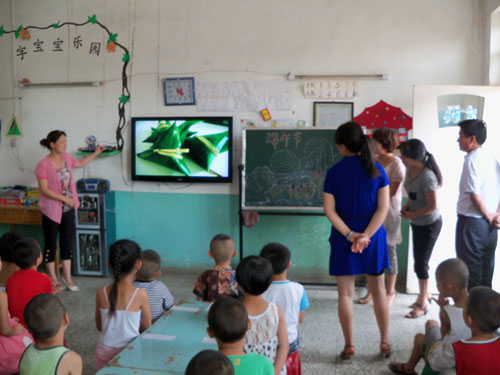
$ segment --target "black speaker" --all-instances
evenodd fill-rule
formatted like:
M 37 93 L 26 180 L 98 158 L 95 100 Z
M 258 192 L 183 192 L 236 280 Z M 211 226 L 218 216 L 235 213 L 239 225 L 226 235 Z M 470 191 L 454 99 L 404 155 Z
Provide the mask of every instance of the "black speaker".
M 76 186 L 77 192 L 81 193 L 85 192 L 85 185 L 84 180 L 80 179 L 76 182 Z
M 80 193 L 107 193 L 110 189 L 110 184 L 109 180 L 101 179 L 81 179 L 76 182 L 77 191 Z

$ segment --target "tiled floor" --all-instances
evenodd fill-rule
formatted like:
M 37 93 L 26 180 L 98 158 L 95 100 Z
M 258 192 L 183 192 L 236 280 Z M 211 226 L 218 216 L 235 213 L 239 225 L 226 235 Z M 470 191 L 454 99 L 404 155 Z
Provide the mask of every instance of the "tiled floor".
M 337 293 L 335 287 L 324 287 L 308 286 L 306 290 L 311 304 L 310 308 L 306 313 L 305 321 L 300 328 L 303 339 L 301 354 L 303 374 L 307 375 L 336 374 L 390 374 L 387 365 L 391 360 L 404 361 L 410 352 L 414 334 L 423 330 L 426 319 L 432 318 L 438 319 L 438 307 L 434 303 L 426 317 L 413 320 L 404 318 L 404 314 L 409 310 L 408 305 L 414 301 L 415 296 L 399 294 L 391 310 L 390 323 L 390 335 L 393 354 L 389 360 L 381 359 L 379 353 L 379 336 L 372 305 L 354 305 L 354 314 L 356 354 L 351 361 L 341 361 L 339 356 L 344 344 L 343 337 L 337 315 Z M 91 375 L 95 373 L 93 365 L 95 349 L 99 336 L 94 324 L 95 293 L 97 288 L 111 282 L 106 279 L 82 277 L 74 277 L 81 289 L 81 293 L 62 292 L 60 296 L 65 304 L 71 320 L 67 335 L 68 346 L 82 355 L 84 362 L 84 375 Z M 165 269 L 161 278 L 169 288 L 177 301 L 194 299 L 191 291 L 199 270 L 171 270 Z M 360 296 L 365 293 L 365 288 L 357 288 L 356 293 Z

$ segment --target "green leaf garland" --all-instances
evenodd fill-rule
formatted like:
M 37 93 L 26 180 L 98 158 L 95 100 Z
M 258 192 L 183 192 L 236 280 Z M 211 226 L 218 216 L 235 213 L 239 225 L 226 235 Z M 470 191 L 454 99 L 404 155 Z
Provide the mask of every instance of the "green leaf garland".
M 108 38 L 107 44 L 111 44 L 109 43 L 114 42 L 116 43 L 118 35 L 117 33 L 110 33 L 109 40 Z
M 23 25 L 22 27 L 22 23 L 15 32 L 15 37 L 16 39 L 19 38 L 19 34 L 22 29 Z

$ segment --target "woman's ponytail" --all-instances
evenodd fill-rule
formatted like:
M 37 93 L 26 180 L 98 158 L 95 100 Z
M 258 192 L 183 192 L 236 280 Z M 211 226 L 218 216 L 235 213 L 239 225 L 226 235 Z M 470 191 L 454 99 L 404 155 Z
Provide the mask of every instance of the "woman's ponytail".
M 427 151 L 425 146 L 423 142 L 418 139 L 413 138 L 401 144 L 400 149 L 402 156 L 404 156 L 417 161 L 423 163 L 425 167 L 429 169 L 434 172 L 438 181 L 439 186 L 441 186 L 443 178 L 439 167 L 433 155 Z
M 363 135 L 361 140 L 360 157 L 362 163 L 365 169 L 372 179 L 378 176 L 380 172 L 376 166 L 371 146 L 370 145 L 371 140 L 367 135 Z
M 438 185 L 441 186 L 443 181 L 442 174 L 438 165 L 434 157 L 431 153 L 427 152 L 426 154 L 426 158 L 424 163 L 425 167 L 426 167 L 433 171 L 438 181 Z
M 335 143 L 338 145 L 344 145 L 350 152 L 359 154 L 362 164 L 371 178 L 375 178 L 379 175 L 379 171 L 374 162 L 374 158 L 370 143 L 371 141 L 368 136 L 365 135 L 360 125 L 351 121 L 342 125 L 336 130 L 335 137 Z
M 43 146 L 47 148 L 49 150 L 51 150 L 51 143 L 56 143 L 58 139 L 62 136 L 66 136 L 66 132 L 58 130 L 54 130 L 49 133 L 46 138 L 42 139 L 39 143 Z

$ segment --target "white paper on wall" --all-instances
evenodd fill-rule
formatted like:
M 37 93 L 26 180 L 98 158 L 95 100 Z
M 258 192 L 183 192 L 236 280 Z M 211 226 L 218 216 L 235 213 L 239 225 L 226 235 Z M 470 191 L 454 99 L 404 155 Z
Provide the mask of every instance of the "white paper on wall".
M 266 108 L 278 111 L 292 111 L 294 108 L 294 103 L 292 95 L 293 84 L 289 82 L 262 82 L 258 81 L 214 82 L 201 82 L 197 81 L 196 87 L 197 105 L 198 112 L 256 112 Z
M 352 98 L 358 95 L 358 81 L 309 81 L 304 84 L 304 96 L 309 99 L 347 99 Z

